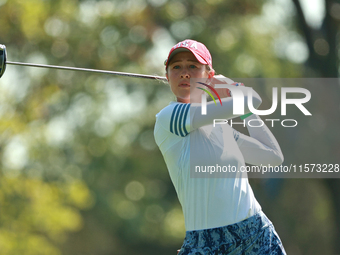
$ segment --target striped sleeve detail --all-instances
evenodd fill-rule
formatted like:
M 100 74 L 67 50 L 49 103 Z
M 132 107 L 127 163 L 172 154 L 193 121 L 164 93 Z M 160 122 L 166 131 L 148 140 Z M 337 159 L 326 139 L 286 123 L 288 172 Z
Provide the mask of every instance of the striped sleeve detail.
M 170 125 L 170 132 L 182 137 L 184 137 L 188 135 L 189 133 L 187 129 L 186 128 L 186 121 L 190 108 L 190 104 L 177 104 L 174 108 L 171 116 Z
M 239 138 L 240 133 L 234 129 L 233 130 L 233 135 L 236 142 Z

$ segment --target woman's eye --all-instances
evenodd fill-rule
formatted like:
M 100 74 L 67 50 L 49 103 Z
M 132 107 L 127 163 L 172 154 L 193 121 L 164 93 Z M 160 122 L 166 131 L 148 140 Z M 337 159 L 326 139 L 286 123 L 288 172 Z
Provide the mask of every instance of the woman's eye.
M 190 68 L 194 69 L 197 68 L 195 65 L 190 65 Z
M 179 69 L 180 67 L 181 66 L 177 65 L 172 68 L 174 69 Z

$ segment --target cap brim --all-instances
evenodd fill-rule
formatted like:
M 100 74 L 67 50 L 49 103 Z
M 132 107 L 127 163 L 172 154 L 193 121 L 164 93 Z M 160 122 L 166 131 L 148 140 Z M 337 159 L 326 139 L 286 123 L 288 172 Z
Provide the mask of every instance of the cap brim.
M 176 54 L 181 52 L 185 52 L 185 51 L 193 53 L 193 54 L 198 61 L 200 63 L 206 65 L 208 65 L 208 63 L 198 54 L 193 51 L 189 50 L 191 49 L 185 48 L 178 48 L 176 49 L 172 52 L 168 58 L 167 63 L 166 61 L 166 66 L 168 66 L 171 60 Z

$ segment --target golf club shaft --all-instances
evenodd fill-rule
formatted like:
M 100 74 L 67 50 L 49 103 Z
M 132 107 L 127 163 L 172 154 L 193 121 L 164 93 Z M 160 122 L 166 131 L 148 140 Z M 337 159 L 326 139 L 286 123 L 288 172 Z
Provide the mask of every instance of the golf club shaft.
M 148 75 L 131 73 L 121 72 L 103 70 L 91 69 L 84 68 L 70 67 L 61 66 L 49 65 L 40 64 L 26 63 L 14 62 L 10 61 L 6 61 L 6 64 L 15 65 L 45 68 L 58 69 L 65 70 L 78 71 L 89 72 L 105 74 L 111 74 L 115 75 L 132 77 L 137 78 L 141 78 L 158 80 L 167 81 L 166 77 Z

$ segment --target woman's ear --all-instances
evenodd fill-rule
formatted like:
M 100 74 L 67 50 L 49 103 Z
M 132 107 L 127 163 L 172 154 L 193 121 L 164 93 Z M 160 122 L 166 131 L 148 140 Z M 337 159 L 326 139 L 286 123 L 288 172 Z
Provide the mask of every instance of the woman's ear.
M 215 71 L 216 70 L 212 69 L 210 71 L 209 69 L 207 83 L 210 84 L 211 84 L 215 73 Z
M 208 74 L 208 78 L 210 79 L 214 77 L 213 76 L 215 75 L 215 70 L 213 69 L 211 69 Z
M 168 81 L 169 83 L 168 73 L 166 72 L 165 76 L 166 75 L 167 82 Z

